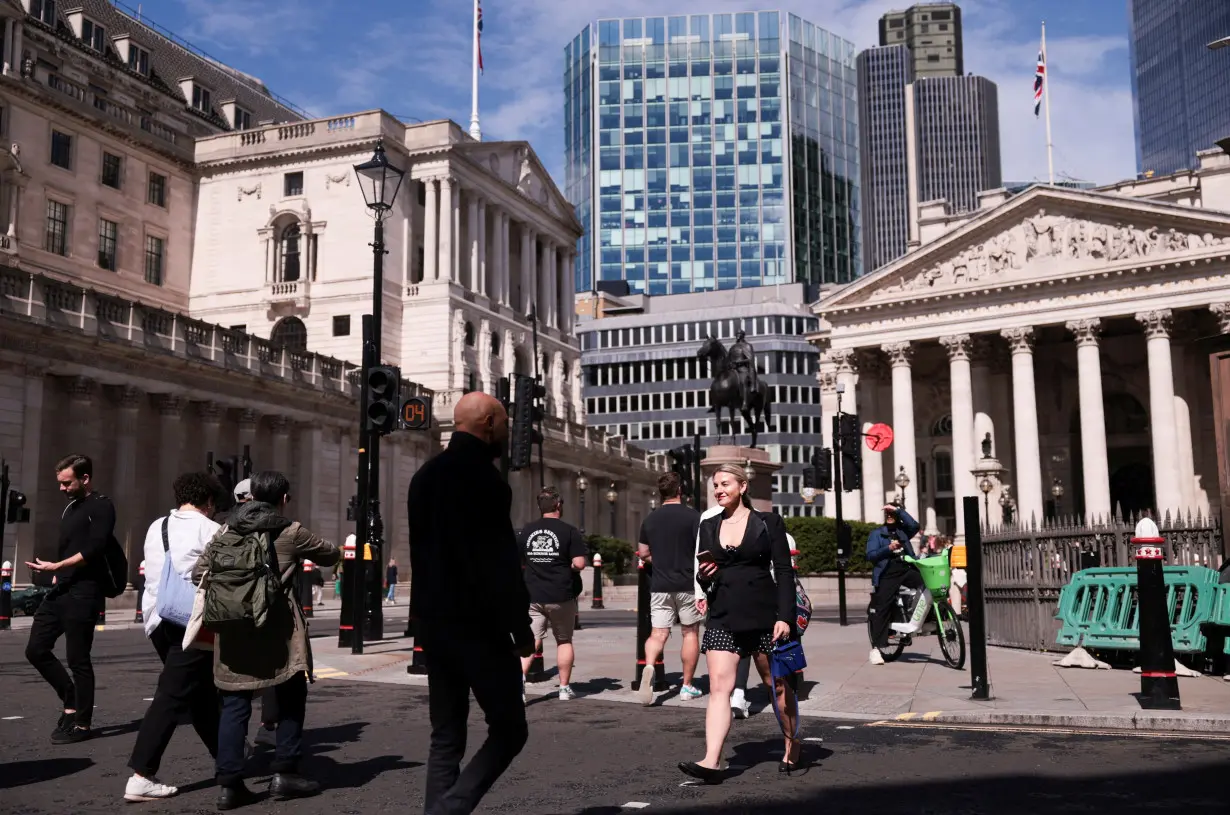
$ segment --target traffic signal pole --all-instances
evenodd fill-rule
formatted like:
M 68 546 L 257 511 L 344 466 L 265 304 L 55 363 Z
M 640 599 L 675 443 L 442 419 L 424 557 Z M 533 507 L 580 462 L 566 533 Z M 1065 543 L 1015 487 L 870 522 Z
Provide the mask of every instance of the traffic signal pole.
M 838 413 L 832 417 L 833 433 L 833 474 L 834 514 L 836 530 L 838 579 L 839 621 L 843 627 L 848 625 L 846 587 L 846 568 L 848 553 L 849 537 L 846 533 L 847 529 L 843 516 L 843 491 L 841 458 L 842 440 L 840 430 L 840 404 L 841 394 L 838 393 Z

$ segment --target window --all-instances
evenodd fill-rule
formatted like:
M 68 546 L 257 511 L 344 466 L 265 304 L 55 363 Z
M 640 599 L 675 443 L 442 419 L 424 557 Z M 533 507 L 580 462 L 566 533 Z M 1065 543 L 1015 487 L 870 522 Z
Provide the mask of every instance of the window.
M 350 315 L 339 315 L 333 317 L 332 321 L 333 327 L 333 336 L 349 336 L 351 332 L 351 320 Z
M 251 128 L 251 113 L 238 107 L 234 108 L 234 130 L 246 130 Z
M 211 99 L 209 90 L 195 83 L 193 84 L 192 107 L 197 110 L 209 114 L 212 110 Z
M 116 189 L 120 189 L 121 185 L 121 169 L 122 165 L 120 156 L 104 152 L 102 166 L 102 175 L 101 180 L 104 185 Z
M 99 237 L 98 266 L 104 270 L 117 271 L 116 258 L 117 248 L 118 226 L 115 222 L 100 218 L 99 225 Z
M 88 46 L 101 53 L 105 53 L 106 34 L 105 29 L 101 26 L 88 19 L 82 19 L 82 40 Z
M 162 207 L 166 207 L 166 177 L 160 174 L 153 172 L 149 172 L 149 178 L 147 202 Z
M 45 24 L 51 26 L 55 26 L 56 20 L 55 0 L 32 0 L 31 9 L 31 15 Z
M 239 324 L 237 325 L 231 325 L 228 330 L 242 333 L 246 333 L 247 329 L 246 324 Z
M 296 172 L 286 173 L 284 177 L 284 197 L 299 196 L 303 194 L 303 172 Z
M 307 352 L 307 334 L 305 325 L 298 317 L 285 317 L 275 325 L 270 335 L 270 345 L 276 349 L 283 349 L 294 352 Z
M 128 67 L 132 70 L 144 76 L 148 76 L 150 72 L 149 62 L 150 58 L 149 52 L 133 43 L 129 41 L 128 52 Z
M 284 282 L 299 281 L 301 274 L 301 230 L 297 222 L 286 227 L 282 234 L 280 251 L 281 257 L 280 280 Z
M 65 169 L 71 169 L 72 145 L 72 136 L 53 130 L 51 137 L 51 163 Z
M 45 250 L 60 255 L 67 255 L 67 241 L 69 214 L 69 208 L 67 204 L 52 200 L 48 200 L 45 245 Z
M 164 239 L 147 235 L 145 242 L 145 282 L 160 286 L 163 282 L 164 260 Z

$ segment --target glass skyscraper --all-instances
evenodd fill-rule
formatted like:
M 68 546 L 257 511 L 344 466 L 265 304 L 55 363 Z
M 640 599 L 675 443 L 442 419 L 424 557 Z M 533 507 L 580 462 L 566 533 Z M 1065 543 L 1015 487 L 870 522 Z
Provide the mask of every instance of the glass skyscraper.
M 1222 0 L 1129 0 L 1129 31 L 1137 173 L 1167 174 L 1197 167 L 1196 152 L 1216 147 L 1215 141 L 1230 136 L 1230 49 L 1208 50 L 1206 44 L 1230 35 L 1230 2 Z
M 862 269 L 859 233 L 859 152 L 854 45 L 800 18 L 775 11 L 607 19 L 585 27 L 565 49 L 566 190 L 587 232 L 578 245 L 576 284 L 578 291 L 592 290 L 599 281 L 627 280 L 631 291 L 659 295 L 794 282 L 830 283 L 851 281 Z

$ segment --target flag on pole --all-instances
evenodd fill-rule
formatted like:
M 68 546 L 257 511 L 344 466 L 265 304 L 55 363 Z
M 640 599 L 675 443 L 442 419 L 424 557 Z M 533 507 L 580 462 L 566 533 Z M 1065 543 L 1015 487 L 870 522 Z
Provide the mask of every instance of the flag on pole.
M 483 14 L 481 4 L 481 0 L 478 0 L 477 7 L 477 17 L 476 22 L 478 46 L 478 64 L 480 72 L 485 74 L 481 46 L 481 39 L 483 28 Z
M 1042 96 L 1047 86 L 1047 52 L 1044 50 L 1038 50 L 1038 70 L 1033 75 L 1033 116 L 1038 116 L 1038 112 L 1042 110 Z

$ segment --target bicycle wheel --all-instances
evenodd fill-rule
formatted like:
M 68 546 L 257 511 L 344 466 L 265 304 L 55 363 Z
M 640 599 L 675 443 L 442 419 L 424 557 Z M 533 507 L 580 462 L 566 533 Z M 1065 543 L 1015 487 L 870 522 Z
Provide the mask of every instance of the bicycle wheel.
M 937 634 L 942 652 L 947 664 L 955 669 L 960 670 L 964 667 L 966 656 L 966 645 L 963 629 L 950 604 L 945 601 L 941 601 L 936 608 L 937 617 L 939 622 Z
M 891 662 L 899 658 L 908 643 L 909 638 L 899 634 L 890 628 L 889 633 L 888 646 L 880 649 L 882 656 L 886 662 Z M 889 625 L 895 622 L 905 622 L 904 616 L 900 603 L 894 603 L 890 614 Z M 874 648 L 875 643 L 872 634 L 872 611 L 869 606 L 867 624 L 869 641 Z

